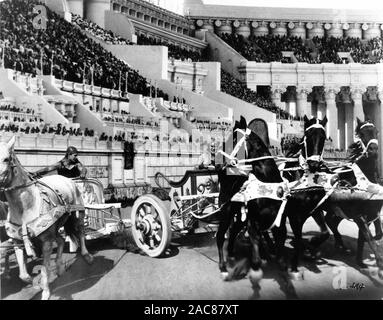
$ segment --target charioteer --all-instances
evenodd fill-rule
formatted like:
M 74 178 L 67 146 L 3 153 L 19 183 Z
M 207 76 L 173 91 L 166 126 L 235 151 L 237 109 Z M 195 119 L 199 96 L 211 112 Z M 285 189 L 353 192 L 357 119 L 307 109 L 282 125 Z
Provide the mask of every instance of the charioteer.
M 78 178 L 85 179 L 87 175 L 87 170 L 84 166 L 78 159 L 78 152 L 77 147 L 69 146 L 66 151 L 65 157 L 54 165 L 50 166 L 40 169 L 33 174 L 38 177 L 46 174 L 53 171 L 57 170 L 57 174 L 64 176 L 68 178 Z

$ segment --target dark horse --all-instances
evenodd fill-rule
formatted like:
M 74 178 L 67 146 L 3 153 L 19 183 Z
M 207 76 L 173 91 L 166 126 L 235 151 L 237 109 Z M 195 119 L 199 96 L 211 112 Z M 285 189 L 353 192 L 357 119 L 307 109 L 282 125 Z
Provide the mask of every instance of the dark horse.
M 338 230 L 338 225 L 344 218 L 351 219 L 356 223 L 359 229 L 358 241 L 356 259 L 359 266 L 365 269 L 366 265 L 363 262 L 363 254 L 364 242 L 367 241 L 375 255 L 379 271 L 379 276 L 383 279 L 383 255 L 382 228 L 379 214 L 383 205 L 383 200 L 367 200 L 351 198 L 351 192 L 349 197 L 340 198 L 339 193 L 334 192 L 324 208 L 327 212 L 326 219 L 327 224 L 334 234 L 335 242 L 337 248 L 347 249 Z M 378 153 L 378 149 L 377 130 L 374 124 L 368 121 L 363 122 L 357 119 L 356 136 L 358 137 L 358 141 L 352 144 L 349 149 L 349 160 L 358 166 L 367 179 L 372 183 L 376 184 L 378 181 L 378 169 L 377 165 Z M 357 185 L 357 180 L 354 171 L 346 167 L 338 173 L 340 185 L 346 185 L 348 188 Z M 368 226 L 373 221 L 375 225 L 375 238 L 372 236 Z
M 223 251 L 223 246 L 225 239 L 225 234 L 230 227 L 228 246 L 228 260 L 234 259 L 234 244 L 236 238 L 245 225 L 251 244 L 250 271 L 249 276 L 254 285 L 259 282 L 263 275 L 261 265 L 260 246 L 262 246 L 263 239 L 262 232 L 270 228 L 275 220 L 281 205 L 281 201 L 267 198 L 262 198 L 250 200 L 247 205 L 242 202 L 231 201 L 232 197 L 240 190 L 248 179 L 248 174 L 237 175 L 232 173 L 231 170 L 239 170 L 229 164 L 225 164 L 217 170 L 220 184 L 220 191 L 219 200 L 221 205 L 221 209 L 219 227 L 217 233 L 217 244 L 219 255 L 219 268 L 225 279 L 228 274 Z M 259 181 L 267 183 L 282 183 L 283 181 L 277 166 L 264 141 L 268 141 L 268 137 L 267 126 L 263 119 L 254 119 L 252 123 L 258 122 L 263 129 L 256 133 L 252 130 L 247 130 L 246 137 L 244 142 L 239 151 L 245 152 L 245 157 L 251 164 L 250 173 L 254 175 Z M 273 227 L 272 230 L 276 245 L 276 250 L 277 258 L 281 268 L 285 270 L 286 266 L 283 252 L 286 233 L 285 221 L 283 217 L 279 227 Z M 235 124 L 234 130 L 239 129 L 246 130 L 247 126 L 246 120 L 242 116 L 240 121 Z M 243 140 L 238 140 L 234 132 L 233 137 L 233 145 L 235 146 Z M 225 151 L 229 151 L 227 147 Z
M 321 230 L 320 235 L 312 238 L 309 243 L 308 247 L 311 257 L 316 258 L 318 253 L 316 252 L 318 247 L 329 238 L 329 232 L 326 226 L 324 215 L 319 205 L 321 200 L 325 197 L 326 193 L 323 187 L 309 184 L 300 188 L 293 188 L 286 206 L 285 213 L 289 220 L 294 236 L 294 254 L 291 263 L 291 276 L 296 279 L 301 278 L 301 274 L 298 270 L 299 257 L 303 252 L 302 232 L 303 226 L 307 219 L 312 216 L 319 226 Z M 296 183 L 304 182 L 303 177 L 322 171 L 329 172 L 328 168 L 324 164 L 322 157 L 326 135 L 325 127 L 327 123 L 327 117 L 322 120 L 314 118 L 309 120 L 305 115 L 304 120 L 304 135 L 301 141 L 294 149 L 291 153 L 297 155 L 299 152 L 301 160 L 294 163 L 286 163 L 285 170 L 295 166 L 296 170 L 284 172 L 284 176 L 291 182 L 301 179 Z

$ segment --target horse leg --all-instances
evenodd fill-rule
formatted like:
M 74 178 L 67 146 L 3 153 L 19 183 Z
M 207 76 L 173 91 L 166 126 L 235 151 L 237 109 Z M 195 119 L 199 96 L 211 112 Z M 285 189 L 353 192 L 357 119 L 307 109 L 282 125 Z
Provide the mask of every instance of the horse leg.
M 221 211 L 223 215 L 223 219 L 220 221 L 216 236 L 216 240 L 217 244 L 219 259 L 219 268 L 222 276 L 225 281 L 228 277 L 228 273 L 225 260 L 224 257 L 223 247 L 225 239 L 225 234 L 229 227 L 231 222 L 229 209 L 231 207 L 227 207 L 222 209 L 227 211 Z
M 257 228 L 254 222 L 250 222 L 248 230 L 250 241 L 252 245 L 251 252 L 250 266 L 249 277 L 254 289 L 257 290 L 260 288 L 259 283 L 263 277 L 263 270 L 261 269 L 262 261 L 259 250 L 260 236 L 256 233 L 261 231 L 256 229 Z
M 65 272 L 65 266 L 63 262 L 62 256 L 64 248 L 65 242 L 65 241 L 58 233 L 57 235 L 57 240 L 56 238 L 57 244 L 56 265 L 57 271 L 57 275 L 60 276 Z
M 320 228 L 320 235 L 318 236 L 314 236 L 309 242 L 310 247 L 310 251 L 312 258 L 316 259 L 320 257 L 320 252 L 318 249 L 322 243 L 326 241 L 329 238 L 330 234 L 328 229 L 326 225 L 325 217 L 324 216 L 323 211 L 319 210 L 321 211 L 316 211 L 312 216 Z
M 365 240 L 364 234 L 360 226 L 358 224 L 359 229 L 358 233 L 357 248 L 356 259 L 357 265 L 361 268 L 366 268 L 368 267 L 365 263 L 364 265 L 363 259 L 364 243 L 366 239 Z
M 375 231 L 375 235 L 374 239 L 377 240 L 381 240 L 383 236 L 382 223 L 380 216 L 379 214 L 378 217 L 374 222 Z
M 84 223 L 85 211 L 79 211 L 76 225 L 77 237 L 79 238 L 80 242 L 80 246 L 81 254 L 84 259 L 88 264 L 92 264 L 94 260 L 92 255 L 88 252 L 85 242 L 85 236 Z
M 295 217 L 289 217 L 290 225 L 291 228 L 293 232 L 295 240 L 294 243 L 294 251 L 291 263 L 291 270 L 289 273 L 291 278 L 295 280 L 298 280 L 303 279 L 303 273 L 298 271 L 299 258 L 303 249 L 302 236 L 302 228 L 303 226 L 301 222 Z
M 15 254 L 16 258 L 19 268 L 19 278 L 24 282 L 29 284 L 32 283 L 32 277 L 28 274 L 27 270 L 25 257 L 24 252 L 24 250 L 18 247 L 15 247 Z
M 266 231 L 262 233 L 267 246 L 268 252 L 269 250 L 270 255 L 275 255 L 276 253 L 276 245 L 271 238 L 269 233 L 270 232 Z M 275 235 L 274 235 L 273 231 L 272 231 L 274 239 L 275 239 Z
M 329 209 L 325 217 L 325 220 L 327 224 L 334 236 L 335 244 L 335 249 L 342 252 L 346 254 L 350 254 L 351 250 L 344 245 L 342 237 L 338 230 L 338 227 L 340 223 L 343 219 L 335 214 L 335 212 L 331 209 Z
M 233 261 L 234 259 L 234 246 L 236 238 L 238 234 L 241 230 L 241 224 L 239 221 L 235 221 L 230 228 L 229 233 L 228 245 L 227 250 L 228 253 L 227 258 L 228 261 Z
M 383 240 L 376 241 L 373 237 L 365 220 L 363 217 L 359 217 L 361 218 L 355 219 L 355 220 L 364 237 L 369 245 L 375 256 L 377 265 L 379 269 L 378 276 L 379 274 L 379 278 L 383 279 Z
M 274 227 L 272 230 L 273 236 L 275 240 L 276 255 L 276 259 L 279 267 L 282 272 L 284 272 L 288 270 L 285 254 L 285 242 L 287 237 L 286 218 L 287 217 L 283 217 L 281 223 L 280 227 Z
M 4 255 L 4 270 L 3 270 L 5 278 L 8 280 L 10 280 L 11 279 L 10 272 L 9 260 L 10 254 L 11 253 L 7 252 Z
M 48 240 L 47 240 L 43 242 L 42 250 L 43 252 L 43 265 L 41 269 L 41 287 L 43 291 L 42 294 L 42 300 L 48 300 L 50 296 L 49 280 L 50 274 L 50 259 L 53 249 L 52 242 Z

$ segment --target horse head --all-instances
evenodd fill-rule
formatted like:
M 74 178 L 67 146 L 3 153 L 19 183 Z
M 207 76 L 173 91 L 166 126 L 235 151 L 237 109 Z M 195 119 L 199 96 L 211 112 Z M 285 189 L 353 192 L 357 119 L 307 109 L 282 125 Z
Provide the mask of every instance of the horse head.
M 311 172 L 315 172 L 319 170 L 320 165 L 323 161 L 322 156 L 324 150 L 324 146 L 326 138 L 326 131 L 325 127 L 328 121 L 326 115 L 322 121 L 316 118 L 309 119 L 304 115 L 304 133 L 302 154 L 306 161 L 308 165 Z
M 2 187 L 6 187 L 10 185 L 12 181 L 12 171 L 14 164 L 15 159 L 14 154 L 15 135 L 6 143 L 0 143 L 0 186 Z
M 372 158 L 378 159 L 378 130 L 372 122 L 368 120 L 363 122 L 357 117 L 357 126 L 355 130 L 355 133 L 360 144 L 363 149 L 362 154 Z

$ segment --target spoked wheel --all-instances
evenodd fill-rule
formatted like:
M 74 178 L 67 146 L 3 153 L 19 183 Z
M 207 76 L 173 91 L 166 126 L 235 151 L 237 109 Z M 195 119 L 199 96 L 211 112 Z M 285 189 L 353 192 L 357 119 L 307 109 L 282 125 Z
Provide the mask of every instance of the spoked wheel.
M 134 203 L 131 214 L 132 232 L 136 245 L 148 255 L 152 257 L 159 257 L 167 248 L 171 240 L 171 229 L 170 218 L 166 208 L 162 201 L 154 195 L 145 195 L 138 198 Z

